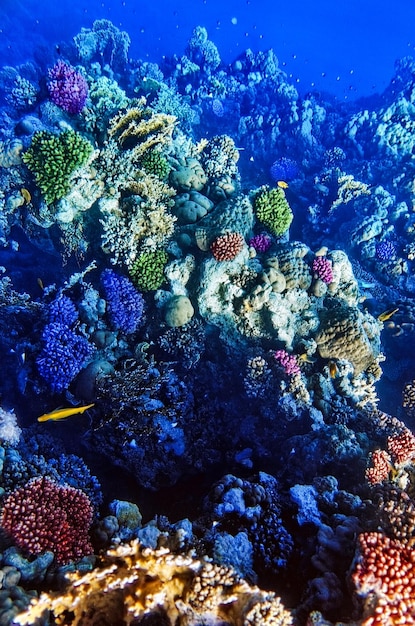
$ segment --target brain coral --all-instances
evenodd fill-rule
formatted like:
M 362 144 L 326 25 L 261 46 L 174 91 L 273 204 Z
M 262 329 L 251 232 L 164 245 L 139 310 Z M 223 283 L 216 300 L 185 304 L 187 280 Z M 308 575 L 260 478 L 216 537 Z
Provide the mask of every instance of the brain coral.
M 73 172 L 87 161 L 93 150 L 92 145 L 78 133 L 73 130 L 66 130 L 58 135 L 45 131 L 36 132 L 33 136 L 31 145 L 21 158 L 33 174 L 38 185 L 47 203 L 51 203 L 65 196 L 70 191 L 70 178 Z
M 279 187 L 272 189 L 263 186 L 255 199 L 254 206 L 257 218 L 264 225 L 276 236 L 281 236 L 287 231 L 293 219 L 293 213 L 286 199 L 283 189 Z

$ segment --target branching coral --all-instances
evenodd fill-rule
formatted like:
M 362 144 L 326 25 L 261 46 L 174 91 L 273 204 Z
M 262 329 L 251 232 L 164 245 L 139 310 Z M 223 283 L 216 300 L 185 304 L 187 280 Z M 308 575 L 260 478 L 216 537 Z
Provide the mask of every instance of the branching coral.
M 270 592 L 265 592 L 241 579 L 230 568 L 214 565 L 206 560 L 196 560 L 189 556 L 176 556 L 165 549 L 156 551 L 142 548 L 137 541 L 129 545 L 122 545 L 111 551 L 104 557 L 100 567 L 87 574 L 69 574 L 69 584 L 63 593 L 52 592 L 44 594 L 14 620 L 19 625 L 31 624 L 48 610 L 62 623 L 71 615 L 71 626 L 96 626 L 103 623 L 115 623 L 133 624 L 138 618 L 148 615 L 169 624 L 180 624 L 187 626 L 198 623 L 225 623 L 231 626 L 238 626 L 243 623 L 249 626 L 289 626 L 292 622 L 291 613 L 286 610 L 277 596 Z

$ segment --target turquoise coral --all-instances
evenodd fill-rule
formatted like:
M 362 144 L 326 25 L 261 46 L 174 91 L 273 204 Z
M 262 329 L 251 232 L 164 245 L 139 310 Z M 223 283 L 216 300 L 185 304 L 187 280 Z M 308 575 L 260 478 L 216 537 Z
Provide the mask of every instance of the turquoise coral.
M 73 130 L 66 130 L 58 135 L 45 131 L 36 132 L 32 139 L 31 145 L 22 157 L 24 162 L 33 174 L 38 185 L 47 203 L 52 203 L 64 197 L 70 190 L 70 177 L 75 170 L 85 164 L 93 150 L 92 145 L 78 133 Z

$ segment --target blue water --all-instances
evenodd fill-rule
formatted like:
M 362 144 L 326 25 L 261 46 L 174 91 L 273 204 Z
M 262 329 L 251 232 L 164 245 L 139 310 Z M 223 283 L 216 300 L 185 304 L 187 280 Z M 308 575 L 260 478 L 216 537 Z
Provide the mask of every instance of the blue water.
M 286 611 L 280 624 L 365 626 L 376 609 L 383 624 L 412 623 L 415 592 L 413 556 L 415 459 L 415 3 L 409 0 L 318 1 L 202 0 L 169 2 L 1 0 L 0 19 L 0 626 L 16 625 L 17 616 L 41 591 L 63 593 L 66 569 L 101 577 L 103 613 L 82 586 L 74 593 L 93 624 L 170 624 L 180 611 L 183 624 L 276 624 L 264 616 L 280 610 L 268 592 L 280 597 Z M 222 588 L 207 601 L 174 591 L 175 605 L 133 617 L 121 591 L 116 597 L 100 573 L 107 550 L 132 540 L 151 550 L 166 548 L 175 556 L 189 553 L 231 570 L 264 592 L 254 591 L 255 612 L 245 597 L 229 611 L 242 587 L 236 583 L 223 602 Z M 152 569 L 135 584 L 140 595 L 159 573 Z M 74 611 L 67 610 L 59 623 L 80 624 Z M 41 623 L 57 624 L 59 606 Z M 186 589 L 199 584 L 189 569 Z
M 51 46 L 63 40 L 69 40 L 84 26 L 90 26 L 95 19 L 111 19 L 115 25 L 129 32 L 132 42 L 130 53 L 133 58 L 149 59 L 158 62 L 164 55 L 181 54 L 194 27 L 200 24 L 207 28 L 211 38 L 217 44 L 224 62 L 231 62 L 248 46 L 255 51 L 273 48 L 283 68 L 287 71 L 303 93 L 314 87 L 335 94 L 340 100 L 366 96 L 380 92 L 388 85 L 392 77 L 396 59 L 413 54 L 415 43 L 412 25 L 415 19 L 415 6 L 410 0 L 397 3 L 387 0 L 379 2 L 375 0 L 339 2 L 298 0 L 296 3 L 264 0 L 234 0 L 224 3 L 205 0 L 148 3 L 128 0 L 116 2 L 92 1 L 81 3 L 64 0 L 57 3 L 39 3 L 35 1 L 3 0 L 0 10 L 1 28 L 0 54 L 5 63 L 16 63 L 28 57 L 35 47 L 40 45 Z

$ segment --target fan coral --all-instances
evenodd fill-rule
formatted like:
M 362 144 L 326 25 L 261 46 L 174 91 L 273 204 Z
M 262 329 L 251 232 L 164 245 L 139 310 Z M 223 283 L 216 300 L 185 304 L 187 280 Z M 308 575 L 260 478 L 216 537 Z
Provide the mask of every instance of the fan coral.
M 333 283 L 333 275 L 332 264 L 330 260 L 326 257 L 322 256 L 317 256 L 313 261 L 312 267 L 315 277 L 327 284 Z
M 255 209 L 258 220 L 262 223 L 275 235 L 279 237 L 287 231 L 293 219 L 293 213 L 286 199 L 283 189 L 279 188 L 271 189 L 263 186 L 255 200 Z
M 107 269 L 101 274 L 101 279 L 107 303 L 108 311 L 111 322 L 116 329 L 120 330 L 126 334 L 134 333 L 143 322 L 144 306 L 144 299 L 128 278 L 119 275 L 111 269 Z
M 12 538 L 16 545 L 33 555 L 37 555 L 45 551 L 52 551 L 58 563 L 63 564 L 92 553 L 92 548 L 89 538 L 89 528 L 92 522 L 93 510 L 89 498 L 81 491 L 71 487 L 61 486 L 47 478 L 42 477 L 31 480 L 23 487 L 17 489 L 5 498 L 0 519 L 0 525 Z
M 270 168 L 270 176 L 275 182 L 281 180 L 286 181 L 290 181 L 297 177 L 299 171 L 298 164 L 293 160 L 289 158 L 285 157 L 281 157 L 275 161 Z
M 282 367 L 287 375 L 297 375 L 301 373 L 301 371 L 297 359 L 294 355 L 291 355 L 284 350 L 278 350 L 274 353 L 274 357 L 276 360 Z
M 79 372 L 82 368 L 88 356 L 90 356 L 92 349 L 84 337 L 73 332 L 67 325 L 59 323 L 50 323 L 45 326 L 42 335 L 42 340 L 43 346 L 40 354 L 37 359 L 37 364 L 39 372 L 54 393 L 58 393 L 67 388 L 73 379 Z
M 138 256 L 131 268 L 130 273 L 134 283 L 143 291 L 149 291 L 158 289 L 165 280 L 164 269 L 168 260 L 168 254 L 163 250 L 156 250 L 143 252 Z
M 245 242 L 243 237 L 240 233 L 230 232 L 219 236 L 215 239 L 211 245 L 211 250 L 214 257 L 217 261 L 231 261 L 242 251 Z
M 33 136 L 31 145 L 21 158 L 33 174 L 38 185 L 48 204 L 60 199 L 70 191 L 70 178 L 73 172 L 87 161 L 93 150 L 92 145 L 78 133 L 72 130 L 66 130 L 58 135 L 45 131 L 36 132 Z
M 53 102 L 64 110 L 71 114 L 77 114 L 81 112 L 88 96 L 88 84 L 84 77 L 71 66 L 59 59 L 49 72 L 49 79 L 48 88 L 50 97 Z

